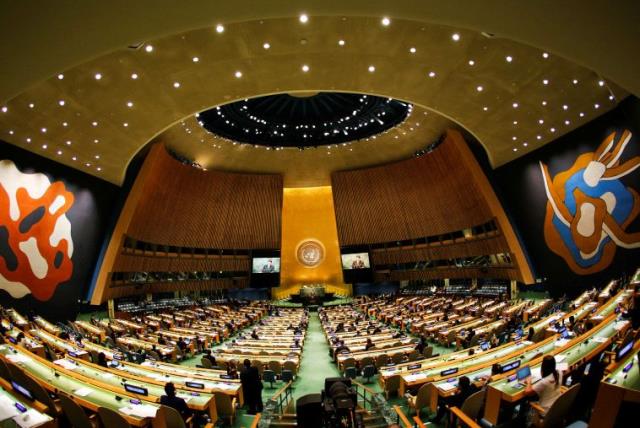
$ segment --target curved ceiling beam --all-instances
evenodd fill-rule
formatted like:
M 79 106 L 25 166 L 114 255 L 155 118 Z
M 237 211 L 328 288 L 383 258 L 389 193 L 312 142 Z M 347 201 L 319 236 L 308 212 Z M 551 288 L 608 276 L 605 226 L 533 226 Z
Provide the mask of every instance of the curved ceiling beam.
M 0 101 L 6 101 L 31 86 L 75 65 L 138 42 L 209 25 L 275 17 L 290 17 L 304 11 L 311 16 L 384 16 L 448 25 L 490 33 L 543 49 L 582 65 L 613 81 L 635 95 L 640 97 L 640 59 L 636 52 L 640 37 L 640 3 L 630 0 L 614 2 L 598 1 L 591 2 L 542 0 L 534 2 L 515 2 L 508 0 L 464 1 L 410 0 L 393 2 L 377 0 L 330 0 L 295 2 L 283 0 L 258 1 L 220 0 L 193 0 L 189 2 L 146 0 L 130 1 L 122 0 L 83 2 L 64 0 L 55 2 L 3 2 L 0 14 L 0 57 L 5 60 L 0 72 Z

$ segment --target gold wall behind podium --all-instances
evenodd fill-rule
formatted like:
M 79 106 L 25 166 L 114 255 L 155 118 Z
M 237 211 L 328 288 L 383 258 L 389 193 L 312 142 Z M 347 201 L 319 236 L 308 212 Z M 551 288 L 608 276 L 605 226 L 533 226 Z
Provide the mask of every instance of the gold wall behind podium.
M 340 260 L 340 254 L 332 191 L 330 185 L 320 187 L 294 188 L 285 188 L 283 198 L 281 254 L 281 286 L 273 290 L 273 298 L 281 298 L 297 292 L 301 284 L 323 283 L 332 287 L 327 287 L 327 292 L 335 292 L 350 293 L 350 287 L 343 285 L 343 278 Z M 323 258 L 317 265 L 310 267 L 306 266 L 298 260 L 297 251 L 301 243 L 307 241 L 319 241 L 324 252 Z

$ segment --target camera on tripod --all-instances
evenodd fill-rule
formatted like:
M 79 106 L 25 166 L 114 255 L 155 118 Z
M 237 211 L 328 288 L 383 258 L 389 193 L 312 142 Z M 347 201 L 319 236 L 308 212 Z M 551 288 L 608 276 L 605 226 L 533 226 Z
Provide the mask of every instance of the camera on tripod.
M 351 379 L 347 378 L 336 377 L 334 378 L 326 378 L 324 388 L 320 394 L 310 394 L 298 399 L 296 407 L 297 419 L 298 426 L 313 428 L 360 428 L 364 426 L 360 415 L 356 413 L 357 401 L 357 394 L 351 383 Z

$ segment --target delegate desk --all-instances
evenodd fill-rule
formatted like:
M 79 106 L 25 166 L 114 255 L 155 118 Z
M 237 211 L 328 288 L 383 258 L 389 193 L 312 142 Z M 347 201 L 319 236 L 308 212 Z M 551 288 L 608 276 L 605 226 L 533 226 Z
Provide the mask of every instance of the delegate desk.
M 619 304 L 623 303 L 630 299 L 633 295 L 633 290 L 629 289 L 624 289 L 619 291 L 616 295 L 598 309 L 594 313 L 589 319 L 595 322 L 599 322 L 610 315 L 615 311 Z
M 56 335 L 56 336 L 60 334 L 62 332 L 61 328 L 58 327 L 49 322 L 43 318 L 37 315 L 34 319 L 35 323 L 40 327 L 44 329 L 50 333 Z
M 552 303 L 552 299 L 545 299 L 536 303 L 530 307 L 523 311 L 523 320 L 525 323 L 531 321 L 541 313 L 547 309 Z
M 598 307 L 598 303 L 594 302 L 590 302 L 581 306 L 563 317 L 562 320 L 569 320 L 573 315 L 574 319 L 574 323 L 584 318 L 590 314 Z M 554 335 L 558 333 L 558 330 L 555 325 L 547 327 L 546 332 L 546 337 Z
M 408 344 L 394 347 L 378 349 L 374 348 L 368 351 L 351 352 L 341 353 L 336 356 L 337 363 L 342 371 L 344 361 L 350 358 L 360 361 L 367 357 L 375 359 L 379 356 L 385 354 L 391 357 L 397 354 L 406 354 L 415 350 L 415 343 L 410 343 Z
M 105 330 L 90 323 L 85 321 L 74 321 L 74 324 L 80 329 L 86 333 L 90 336 L 97 339 L 101 342 L 105 341 L 106 334 Z
M 87 351 L 72 343 L 68 341 L 66 341 L 43 330 L 38 329 L 36 330 L 31 330 L 30 334 L 38 338 L 44 342 L 61 351 L 67 353 L 71 352 L 79 358 L 86 360 L 90 360 L 90 356 Z
M 6 360 L 17 365 L 49 391 L 53 393 L 61 392 L 67 395 L 83 407 L 93 412 L 97 412 L 100 407 L 105 407 L 120 413 L 132 426 L 140 427 L 147 426 L 159 407 L 155 404 L 146 402 L 137 406 L 128 400 L 133 399 L 144 398 L 127 392 L 122 388 L 114 388 L 115 391 L 102 385 L 100 381 L 73 377 L 72 372 L 57 366 L 52 367 L 51 363 L 25 351 L 20 351 L 18 346 L 0 345 L 0 356 Z M 116 397 L 120 397 L 119 401 Z
M 149 401 L 155 402 L 159 402 L 159 398 L 164 394 L 164 386 L 167 381 L 134 375 L 128 371 L 105 368 L 92 363 L 71 358 L 63 358 L 54 362 L 54 364 L 67 370 L 72 372 L 78 378 L 83 377 L 90 381 L 98 380 L 101 384 L 115 388 L 121 387 L 123 381 L 128 385 L 147 389 L 148 393 L 148 397 L 156 397 Z M 188 407 L 194 411 L 202 412 L 206 412 L 214 419 L 217 414 L 215 410 L 210 408 L 215 405 L 213 394 L 194 389 L 179 383 L 175 385 L 177 390 L 177 396 L 183 398 L 186 402 Z M 197 392 L 198 395 L 192 395 L 191 392 Z
M 638 340 L 633 347 L 631 351 L 624 356 L 617 363 L 613 363 L 606 369 L 609 373 L 601 383 L 598 392 L 589 424 L 590 426 L 600 428 L 613 428 L 615 423 L 622 424 L 621 420 L 615 421 L 619 411 L 622 406 L 628 407 L 633 406 L 637 410 L 640 406 L 640 340 Z
M 592 359 L 607 348 L 611 343 L 629 327 L 629 321 L 617 321 L 614 314 L 593 329 L 578 337 L 569 341 L 558 339 L 559 345 L 552 353 L 555 357 L 558 370 L 569 371 L 581 364 Z M 509 380 L 514 370 L 501 376 L 499 380 L 491 383 L 487 389 L 484 418 L 495 426 L 497 423 L 500 406 L 502 401 L 514 403 L 524 398 L 524 389 L 517 380 Z M 531 371 L 533 375 L 539 376 L 542 357 L 531 362 Z
M 156 351 L 162 356 L 171 360 L 172 361 L 176 361 L 177 352 L 175 347 L 164 346 L 156 344 L 143 340 L 131 337 L 118 337 L 116 341 L 119 343 L 135 349 L 142 349 L 146 351 L 151 351 L 155 345 Z
M 8 313 L 13 323 L 20 328 L 24 328 L 28 326 L 28 321 L 19 313 L 16 310 L 12 309 L 8 309 L 6 312 Z
M 446 362 L 438 365 L 409 373 L 402 374 L 401 384 L 399 393 L 403 394 L 407 389 L 416 389 L 429 381 L 440 387 L 432 395 L 437 402 L 437 395 L 447 396 L 451 390 L 448 380 L 453 376 L 468 375 L 472 380 L 485 376 L 490 376 L 492 365 L 496 363 L 501 364 L 522 356 L 525 360 L 529 360 L 541 353 L 551 352 L 555 346 L 555 338 L 551 337 L 539 343 L 524 341 L 516 343 L 516 342 L 464 358 Z M 431 402 L 432 406 L 435 410 L 435 404 Z
M 10 383 L 0 377 L 0 414 L 2 414 L 2 418 L 0 418 L 0 426 L 13 426 L 25 428 L 54 428 L 58 426 L 54 419 L 45 413 L 46 406 L 36 401 L 32 401 L 23 397 L 17 393 L 12 391 L 12 387 Z M 18 410 L 18 404 L 22 406 L 24 411 Z M 12 422 L 5 422 L 10 419 Z

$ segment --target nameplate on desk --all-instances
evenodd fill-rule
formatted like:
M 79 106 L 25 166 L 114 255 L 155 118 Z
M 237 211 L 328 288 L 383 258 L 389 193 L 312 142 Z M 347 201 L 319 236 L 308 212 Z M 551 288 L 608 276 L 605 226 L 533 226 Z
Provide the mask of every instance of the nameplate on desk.
M 457 368 L 453 368 L 442 371 L 440 373 L 441 376 L 446 376 L 457 373 L 458 372 L 458 368 L 456 367 Z
M 516 360 L 503 366 L 501 372 L 504 373 L 515 369 L 519 367 L 521 363 L 521 361 L 520 360 Z
M 413 364 L 408 366 L 407 368 L 408 370 L 412 370 L 421 368 L 421 364 L 419 363 L 417 364 Z
M 220 377 L 222 379 L 232 379 L 234 378 L 230 375 L 226 374 L 221 374 Z
M 196 389 L 204 389 L 204 385 L 203 383 L 195 382 L 190 382 L 188 381 L 184 384 L 188 387 Z M 221 377 L 222 379 L 222 376 L 226 376 L 227 375 L 222 375 Z

